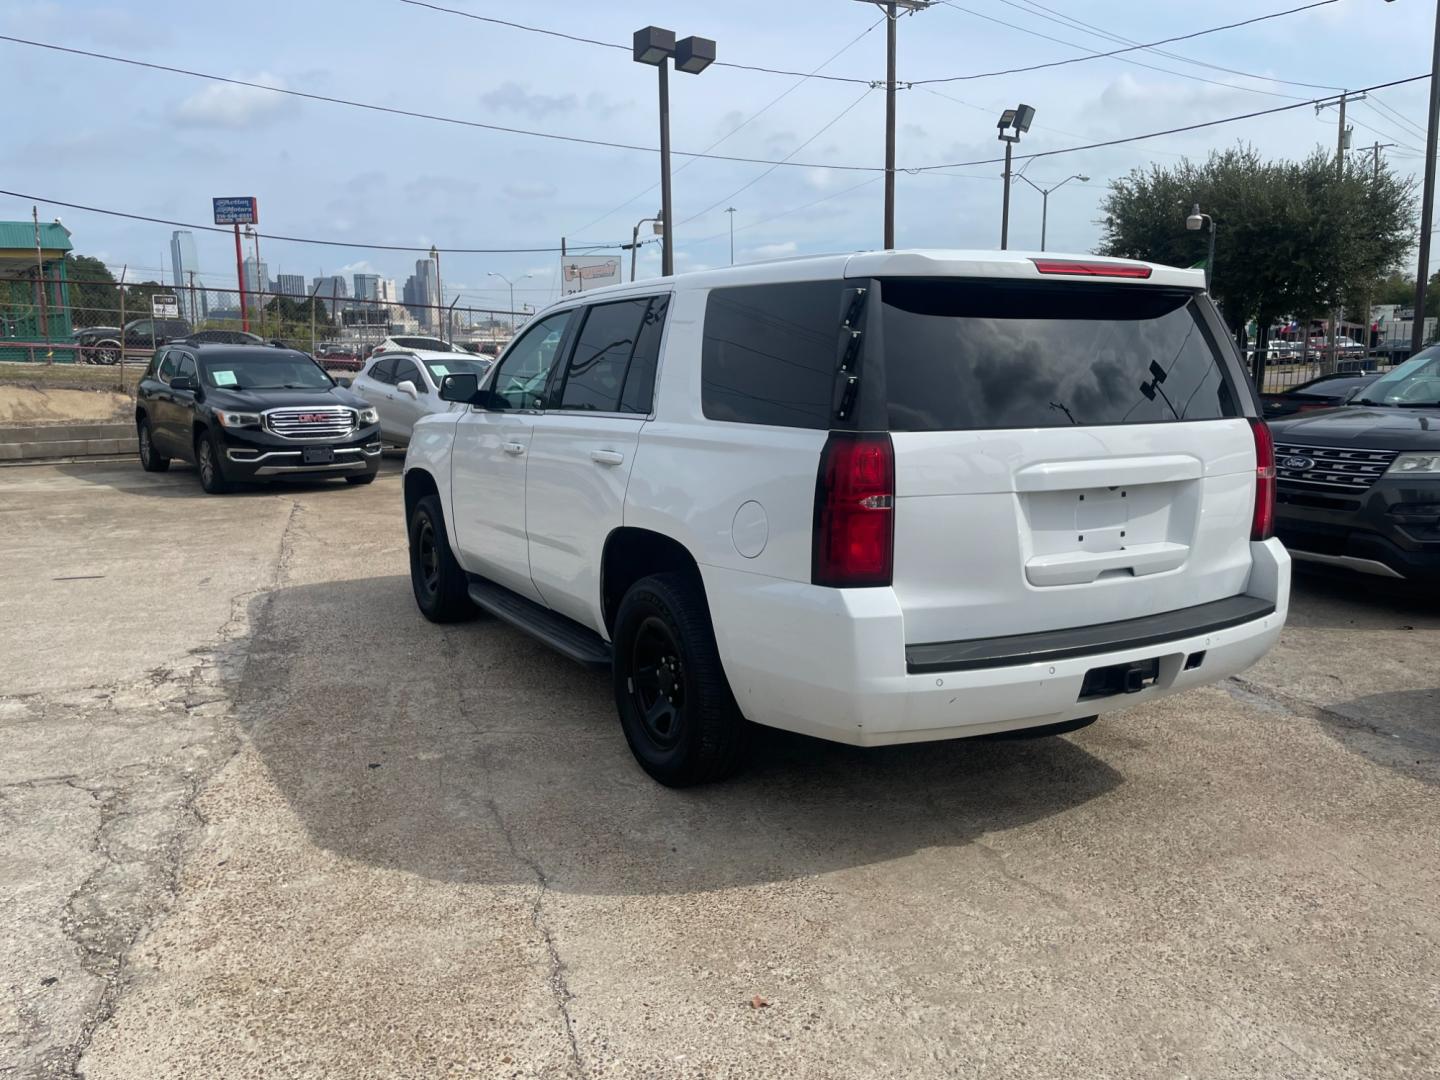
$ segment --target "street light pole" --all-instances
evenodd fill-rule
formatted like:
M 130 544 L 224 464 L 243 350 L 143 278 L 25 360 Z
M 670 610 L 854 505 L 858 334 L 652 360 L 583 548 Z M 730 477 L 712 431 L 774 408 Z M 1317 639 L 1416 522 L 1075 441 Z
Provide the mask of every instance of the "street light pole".
M 1044 252 L 1046 248 L 1047 225 L 1048 217 L 1048 195 L 1063 186 L 1071 180 L 1079 180 L 1083 183 L 1089 181 L 1089 176 L 1081 174 L 1074 174 L 1047 189 L 1041 187 L 1031 180 L 1021 172 L 1016 178 L 1023 180 L 1033 188 L 1042 194 L 1042 228 L 1040 244 L 1040 251 Z
M 1429 263 L 1435 196 L 1437 140 L 1437 128 L 1440 124 L 1440 0 L 1437 0 L 1434 42 L 1433 46 L 1424 180 L 1416 288 L 1415 316 L 1412 328 L 1412 353 L 1420 351 L 1424 343 L 1425 304 L 1429 273 Z
M 662 209 L 660 214 L 666 226 L 662 241 L 662 276 L 669 276 L 674 274 L 674 220 L 671 185 L 668 67 L 673 56 L 677 70 L 697 75 L 713 63 L 717 53 L 714 40 L 691 36 L 677 41 L 674 32 L 660 27 L 650 26 L 634 32 L 631 58 L 636 62 L 657 66 L 658 72 Z
M 725 209 L 729 219 L 729 227 L 730 233 L 729 237 L 730 243 L 730 265 L 734 266 L 734 215 L 736 212 L 736 208 L 732 206 Z
M 1208 252 L 1205 273 L 1206 294 L 1212 293 L 1214 253 L 1215 249 L 1215 225 L 1213 219 L 1210 215 L 1201 213 L 1198 203 L 1193 206 L 1191 214 L 1186 218 L 1186 228 L 1190 231 L 1197 231 L 1203 228 L 1208 229 Z
M 894 225 L 895 207 L 896 87 L 896 30 L 897 14 L 896 3 L 886 5 L 887 39 L 886 115 L 884 201 L 884 249 L 891 250 L 895 245 Z
M 515 314 L 515 307 L 514 294 L 515 282 L 505 275 L 493 271 L 487 272 L 487 276 L 494 276 L 506 282 L 509 287 L 509 306 L 511 318 L 512 332 L 512 338 L 516 329 Z M 515 280 L 522 281 L 532 277 L 533 275 L 528 273 Z
M 1028 131 L 1033 119 L 1035 111 L 1033 107 L 1022 104 L 1015 109 L 1005 109 L 997 124 L 998 138 L 1006 143 L 1003 178 L 1004 184 L 1002 211 L 1002 225 L 1000 249 L 1005 251 L 1008 247 L 1008 226 L 1012 180 L 1012 154 L 1013 146 L 1024 132 Z

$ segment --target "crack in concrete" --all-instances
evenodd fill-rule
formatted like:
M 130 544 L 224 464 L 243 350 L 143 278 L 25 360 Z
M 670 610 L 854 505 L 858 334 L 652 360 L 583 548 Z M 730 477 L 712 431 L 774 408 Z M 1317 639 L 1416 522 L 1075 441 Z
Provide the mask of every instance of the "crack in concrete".
M 233 714 L 214 717 L 214 743 L 220 752 L 199 762 L 202 767 L 187 767 L 187 763 L 139 762 L 108 770 L 104 780 L 87 780 L 74 774 L 9 785 L 24 786 L 51 781 L 85 792 L 99 802 L 99 819 L 88 848 L 104 861 L 64 900 L 62 931 L 80 952 L 82 969 L 104 981 L 101 992 L 74 1041 L 50 1050 L 38 1062 L 42 1075 L 81 1078 L 80 1064 L 101 1025 L 114 1015 L 126 986 L 126 964 L 133 949 L 172 907 L 179 894 L 181 866 L 191 839 L 208 824 L 197 803 L 204 787 L 241 747 Z M 162 704 L 161 716 L 172 709 L 188 716 L 203 705 L 230 704 L 249 658 L 249 605 L 256 597 L 271 595 L 285 579 L 293 553 L 292 534 L 303 512 L 299 500 L 294 501 L 282 531 L 269 582 L 231 597 L 229 617 L 219 630 L 215 645 L 188 650 L 197 662 L 187 670 L 179 666 L 158 666 L 134 684 L 86 688 L 102 695 L 89 708 L 96 713 L 119 712 L 118 697 L 122 689 L 146 688 L 153 693 L 170 687 L 180 691 Z M 129 857 L 113 847 L 111 833 L 116 824 L 140 813 L 161 813 L 170 817 L 160 846 Z M 110 875 L 139 863 L 141 875 L 158 875 L 141 900 L 117 909 L 100 902 Z M 167 769 L 180 773 L 168 779 L 180 787 L 180 797 L 138 811 L 129 807 L 129 800 L 152 792 L 137 792 L 133 779 L 165 779 Z M 180 749 L 208 749 L 188 740 Z

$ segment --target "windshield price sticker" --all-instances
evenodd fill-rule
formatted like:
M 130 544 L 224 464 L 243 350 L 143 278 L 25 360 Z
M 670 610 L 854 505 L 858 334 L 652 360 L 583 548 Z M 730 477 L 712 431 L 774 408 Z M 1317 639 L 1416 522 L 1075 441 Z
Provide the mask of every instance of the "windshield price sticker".
M 228 387 L 238 385 L 238 381 L 234 372 L 229 370 L 217 370 L 212 372 L 212 377 L 217 387 Z

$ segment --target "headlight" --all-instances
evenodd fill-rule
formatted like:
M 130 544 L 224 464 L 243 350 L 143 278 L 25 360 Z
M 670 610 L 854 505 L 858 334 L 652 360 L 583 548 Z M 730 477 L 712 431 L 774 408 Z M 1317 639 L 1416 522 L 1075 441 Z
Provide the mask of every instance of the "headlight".
M 230 428 L 259 427 L 261 423 L 260 414 L 221 410 L 216 410 L 215 415 L 220 424 L 224 427 Z
M 372 425 L 378 422 L 378 413 L 377 409 L 370 407 L 358 411 L 358 423 L 362 426 Z
M 1405 453 L 1399 455 L 1388 468 L 1387 473 L 1392 473 L 1406 475 L 1440 475 L 1440 453 Z

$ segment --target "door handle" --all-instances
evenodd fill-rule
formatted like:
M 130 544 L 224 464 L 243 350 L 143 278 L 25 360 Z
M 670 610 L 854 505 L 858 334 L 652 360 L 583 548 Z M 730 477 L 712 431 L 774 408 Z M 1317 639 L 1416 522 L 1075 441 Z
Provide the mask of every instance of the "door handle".
M 605 449 L 595 449 L 591 451 L 591 460 L 602 465 L 613 466 L 620 465 L 624 459 L 623 453 Z
M 518 456 L 524 454 L 525 448 L 523 444 L 514 442 L 505 442 L 500 445 L 505 453 L 514 456 Z

